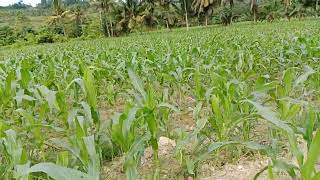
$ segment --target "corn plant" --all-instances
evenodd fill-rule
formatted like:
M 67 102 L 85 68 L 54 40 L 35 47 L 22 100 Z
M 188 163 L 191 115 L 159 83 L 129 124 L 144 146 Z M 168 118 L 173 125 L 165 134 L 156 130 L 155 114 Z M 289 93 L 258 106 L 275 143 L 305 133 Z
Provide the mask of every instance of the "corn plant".
M 161 154 L 158 142 L 160 136 L 165 136 L 177 142 L 175 153 L 183 175 L 199 178 L 202 162 L 214 160 L 219 157 L 219 161 L 231 161 L 230 156 L 220 156 L 224 152 L 240 156 L 254 156 L 258 150 L 264 155 L 270 156 L 271 161 L 264 169 L 270 177 L 276 178 L 275 170 L 285 171 L 292 177 L 298 179 L 317 179 L 319 175 L 315 166 L 319 135 L 320 69 L 318 65 L 320 59 L 318 22 L 313 20 L 266 24 L 262 23 L 255 26 L 245 24 L 235 25 L 225 28 L 196 28 L 189 31 L 175 30 L 169 33 L 147 33 L 142 36 L 136 35 L 119 39 L 82 41 L 0 50 L 0 176 L 9 179 L 105 179 L 104 169 L 119 159 L 125 160 L 122 165 L 123 171 L 117 172 L 124 175 L 129 179 L 137 179 L 143 177 L 162 178 Z M 153 155 L 153 174 L 142 174 L 140 161 L 146 148 L 152 147 Z M 286 153 L 294 156 L 296 161 L 278 159 L 279 153 Z M 307 147 L 307 154 L 303 154 L 298 147 L 301 138 Z M 232 156 L 232 160 L 236 160 L 236 156 Z
M 314 123 L 320 119 L 313 119 L 318 118 L 311 114 L 311 119 L 305 122 L 308 123 L 306 131 L 309 135 L 304 136 L 308 144 L 308 152 L 306 158 L 298 147 L 298 139 L 294 129 L 293 129 L 284 121 L 279 119 L 278 115 L 267 107 L 265 107 L 258 103 L 250 101 L 250 103 L 254 105 L 257 109 L 258 113 L 266 120 L 274 125 L 286 134 L 290 145 L 290 149 L 292 153 L 296 159 L 298 165 L 279 160 L 274 157 L 272 159 L 272 163 L 271 168 L 279 168 L 285 171 L 294 179 L 300 178 L 303 179 L 317 179 L 319 176 L 319 172 L 315 171 L 316 163 L 319 157 L 319 148 L 318 148 L 320 141 L 320 131 L 314 128 Z M 254 177 L 257 179 L 261 173 L 269 168 L 269 166 L 265 168 Z M 310 131 L 315 133 L 314 137 L 310 141 Z M 298 176 L 296 172 L 299 172 Z

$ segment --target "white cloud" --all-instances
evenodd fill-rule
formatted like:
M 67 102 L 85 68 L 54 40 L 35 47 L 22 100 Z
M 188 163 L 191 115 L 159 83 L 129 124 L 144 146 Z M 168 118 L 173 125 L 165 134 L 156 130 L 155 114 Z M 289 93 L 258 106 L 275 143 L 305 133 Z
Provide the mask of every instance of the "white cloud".
M 20 0 L 0 0 L 0 6 L 5 6 L 13 4 L 19 1 Z M 39 3 L 40 3 L 40 0 L 23 0 L 23 3 L 28 4 L 34 6 Z
M 36 4 L 40 3 L 40 0 L 23 0 L 23 1 L 25 4 L 29 4 L 33 6 L 38 5 Z

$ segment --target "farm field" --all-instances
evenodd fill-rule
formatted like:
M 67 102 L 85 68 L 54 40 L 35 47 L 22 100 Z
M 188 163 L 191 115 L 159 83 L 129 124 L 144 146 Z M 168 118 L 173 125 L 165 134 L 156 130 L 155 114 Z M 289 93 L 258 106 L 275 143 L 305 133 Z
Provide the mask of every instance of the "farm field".
M 55 179 L 59 180 L 80 179 L 241 179 L 291 179 L 314 180 L 320 179 L 320 174 L 318 161 L 320 153 L 320 32 L 318 20 L 233 25 L 226 27 L 195 28 L 188 31 L 183 29 L 171 32 L 163 31 L 127 37 L 42 45 L 0 50 L 0 179 Z

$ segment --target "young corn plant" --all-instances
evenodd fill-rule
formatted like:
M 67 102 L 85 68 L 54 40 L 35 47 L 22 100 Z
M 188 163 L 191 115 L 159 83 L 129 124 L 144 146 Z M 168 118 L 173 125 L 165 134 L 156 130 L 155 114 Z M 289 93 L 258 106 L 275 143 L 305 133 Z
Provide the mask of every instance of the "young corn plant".
M 149 85 L 148 83 L 146 90 L 145 89 L 143 84 L 140 78 L 134 73 L 132 69 L 128 69 L 128 74 L 132 84 L 138 93 L 134 93 L 134 95 L 137 105 L 138 111 L 142 114 L 140 115 L 143 120 L 143 121 L 147 126 L 147 128 L 150 134 L 150 142 L 153 152 L 154 161 L 157 168 L 156 167 L 156 172 L 158 172 L 159 165 L 158 148 L 158 140 L 159 136 L 160 124 L 158 117 L 159 117 L 158 113 L 160 108 L 164 107 L 168 108 L 174 111 L 178 110 L 173 106 L 167 103 L 158 102 L 155 91 L 150 83 Z
M 101 165 L 99 152 L 102 150 L 96 148 L 96 144 L 97 140 L 95 135 L 100 126 L 100 122 L 97 111 L 97 95 L 93 73 L 88 67 L 83 70 L 84 73 L 82 78 L 73 80 L 67 87 L 67 90 L 69 90 L 73 83 L 77 83 L 80 87 L 84 95 L 84 99 L 77 106 L 73 106 L 72 109 L 67 112 L 67 116 L 65 120 L 65 124 L 67 127 L 65 131 L 65 138 L 61 139 L 52 139 L 52 142 L 57 146 L 64 149 L 69 151 L 75 159 L 79 161 L 81 165 L 81 169 L 86 172 L 87 172 L 89 176 L 95 179 L 99 179 L 100 173 L 100 169 Z M 59 97 L 58 106 L 66 105 L 66 100 L 62 94 Z M 61 112 L 65 113 L 66 109 Z
M 284 133 L 288 139 L 290 147 L 290 151 L 296 159 L 297 164 L 284 161 L 280 160 L 275 157 L 271 157 L 273 163 L 264 168 L 256 175 L 254 179 L 256 179 L 260 176 L 263 171 L 268 170 L 271 177 L 272 175 L 272 169 L 275 168 L 282 170 L 286 172 L 294 179 L 298 179 L 300 178 L 304 180 L 313 179 L 319 179 L 319 173 L 316 169 L 316 163 L 319 158 L 320 154 L 320 149 L 318 148 L 320 144 L 320 133 L 319 129 L 315 127 L 315 123 L 320 121 L 318 116 L 317 118 L 311 109 L 309 118 L 312 118 L 305 121 L 306 125 L 305 126 L 306 128 L 303 132 L 304 136 L 304 140 L 308 143 L 308 148 L 306 157 L 298 146 L 298 134 L 296 130 L 291 127 L 284 121 L 280 119 L 278 114 L 270 109 L 269 107 L 266 107 L 256 102 L 249 101 L 257 110 L 259 115 L 263 118 L 268 122 L 272 124 Z
M 203 109 L 203 104 L 199 103 L 194 110 L 194 117 L 196 120 L 196 126 L 193 131 L 189 133 L 185 132 L 181 129 L 177 131 L 178 137 L 177 145 L 176 150 L 176 155 L 182 167 L 183 171 L 185 177 L 198 177 L 198 171 L 200 166 L 203 161 L 215 155 L 224 148 L 230 146 L 242 146 L 250 150 L 261 151 L 267 151 L 268 147 L 264 146 L 252 141 L 242 141 L 238 140 L 232 141 L 212 141 L 212 135 L 207 133 L 207 129 L 211 130 L 210 129 L 210 123 L 206 117 L 201 117 L 200 113 Z

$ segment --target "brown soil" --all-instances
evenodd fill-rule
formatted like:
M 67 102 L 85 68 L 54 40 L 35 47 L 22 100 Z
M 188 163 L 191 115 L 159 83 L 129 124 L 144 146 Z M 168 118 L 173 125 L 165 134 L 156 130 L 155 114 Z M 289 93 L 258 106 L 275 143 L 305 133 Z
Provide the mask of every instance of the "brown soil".
M 233 163 L 227 163 L 222 166 L 217 166 L 217 163 L 213 161 L 208 161 L 204 162 L 200 165 L 199 174 L 199 179 L 208 180 L 248 180 L 252 179 L 258 172 L 268 164 L 268 157 L 256 155 L 247 159 L 241 159 Z M 194 178 L 190 177 L 185 177 L 183 176 L 181 167 L 174 155 L 175 142 L 165 137 L 161 137 L 159 141 L 160 179 L 174 180 L 177 179 L 185 180 L 183 179 L 191 180 Z M 125 179 L 125 175 L 122 167 L 123 165 L 124 158 L 115 158 L 112 162 L 106 163 L 103 169 L 103 179 L 118 180 Z M 155 168 L 153 162 L 152 150 L 150 147 L 146 149 L 144 155 L 141 160 L 141 164 L 139 170 L 142 179 L 146 179 L 148 175 L 152 175 Z M 276 179 L 287 180 L 291 179 L 284 175 L 278 175 Z M 264 180 L 268 179 L 266 173 L 263 173 L 259 179 Z
M 268 164 L 268 157 L 252 154 L 247 157 L 241 156 L 240 160 L 230 163 L 226 163 L 226 158 L 222 157 L 218 158 L 219 160 L 214 159 L 208 160 L 200 164 L 198 178 L 206 180 L 247 180 L 252 179 L 255 175 L 257 173 Z M 175 150 L 176 142 L 166 137 L 160 137 L 159 144 L 160 175 L 160 179 L 179 179 L 183 180 L 186 179 L 190 180 L 194 178 L 188 177 L 183 176 L 183 170 L 175 154 Z M 193 108 L 196 106 L 195 101 L 192 97 L 187 97 L 185 101 L 179 104 L 180 112 L 172 114 L 169 123 L 170 130 L 178 128 L 182 128 L 190 132 L 195 126 L 195 121 L 193 118 Z M 126 179 L 123 167 L 124 157 L 117 157 L 113 161 L 105 163 L 102 170 L 102 179 L 119 180 Z M 155 168 L 153 161 L 152 151 L 151 147 L 145 149 L 144 157 L 142 157 L 140 166 L 138 170 L 140 174 L 141 179 L 151 178 Z M 256 125 L 253 133 L 264 137 L 256 136 L 256 140 L 266 139 L 265 135 L 267 134 L 269 126 L 262 121 L 259 121 Z M 120 104 L 116 109 L 112 108 L 108 110 L 101 110 L 100 113 L 102 120 L 110 120 L 114 112 L 122 112 L 124 105 Z M 276 178 L 283 180 L 289 179 L 287 176 L 281 175 Z M 265 172 L 259 179 L 264 180 L 268 178 Z M 223 165 L 221 165 L 221 161 L 223 161 Z

